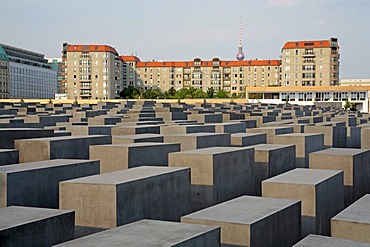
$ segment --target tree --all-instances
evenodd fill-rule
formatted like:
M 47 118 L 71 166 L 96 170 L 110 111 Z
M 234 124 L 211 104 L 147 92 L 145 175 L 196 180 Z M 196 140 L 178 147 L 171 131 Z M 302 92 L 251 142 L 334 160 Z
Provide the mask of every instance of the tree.
M 207 98 L 213 98 L 214 94 L 214 90 L 211 86 L 210 89 L 209 87 L 206 93 L 207 95 Z
M 193 98 L 204 98 L 208 95 L 203 91 L 204 90 L 198 89 L 194 91 L 193 94 Z
M 228 98 L 229 92 L 221 89 L 222 90 L 217 91 L 216 96 L 218 98 Z
M 128 99 L 132 99 L 135 91 L 136 91 L 134 86 L 130 86 L 123 88 L 123 89 L 120 93 L 120 97 L 123 98 Z

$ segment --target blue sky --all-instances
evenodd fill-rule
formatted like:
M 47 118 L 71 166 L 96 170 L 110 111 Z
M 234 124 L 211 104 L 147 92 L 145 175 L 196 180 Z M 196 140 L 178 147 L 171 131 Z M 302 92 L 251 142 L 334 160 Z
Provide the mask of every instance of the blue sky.
M 61 57 L 62 42 L 96 44 L 108 44 L 116 48 L 119 53 L 124 55 L 137 54 L 142 61 L 151 60 L 193 60 L 196 56 L 206 60 L 218 57 L 224 60 L 234 60 L 239 41 L 239 17 L 243 19 L 243 45 L 246 59 L 278 59 L 282 47 L 286 41 L 338 38 L 341 52 L 341 78 L 370 78 L 370 0 L 262 0 L 258 1 L 246 0 L 129 0 L 113 0 L 109 1 L 81 0 L 0 0 L 1 11 L 0 18 L 0 42 L 44 53 L 48 57 Z

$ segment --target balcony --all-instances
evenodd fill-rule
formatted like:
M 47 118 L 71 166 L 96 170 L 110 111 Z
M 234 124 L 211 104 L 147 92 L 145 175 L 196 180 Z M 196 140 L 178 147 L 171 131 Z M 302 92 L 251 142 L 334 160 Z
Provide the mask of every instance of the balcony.
M 316 53 L 314 52 L 306 52 L 302 53 L 302 56 L 305 57 L 315 57 L 316 55 Z

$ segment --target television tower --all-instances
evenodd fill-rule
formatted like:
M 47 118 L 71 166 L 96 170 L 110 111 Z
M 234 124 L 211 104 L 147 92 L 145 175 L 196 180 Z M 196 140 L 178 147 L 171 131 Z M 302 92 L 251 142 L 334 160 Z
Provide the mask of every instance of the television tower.
M 240 61 L 244 60 L 245 57 L 243 52 L 242 41 L 242 19 L 240 16 L 240 37 L 238 51 L 238 55 L 237 53 L 236 58 L 239 62 Z

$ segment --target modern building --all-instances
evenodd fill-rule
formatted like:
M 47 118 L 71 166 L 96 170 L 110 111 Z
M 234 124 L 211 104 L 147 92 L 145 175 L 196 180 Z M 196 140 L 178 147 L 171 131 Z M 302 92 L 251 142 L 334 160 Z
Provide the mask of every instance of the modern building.
M 106 45 L 77 45 L 65 43 L 63 45 L 62 57 L 64 74 L 65 77 L 61 83 L 62 91 L 65 90 L 69 99 L 107 99 L 118 98 L 123 86 L 122 79 L 122 62 L 117 52 L 113 47 Z
M 341 79 L 340 82 L 340 86 L 370 86 L 370 79 Z
M 355 104 L 358 110 L 364 112 L 369 112 L 369 104 L 370 86 L 314 86 L 308 87 L 298 86 L 296 87 L 250 87 L 246 88 L 246 97 L 249 102 L 274 103 L 277 104 L 288 102 L 293 104 L 304 105 L 312 105 L 317 102 L 324 103 L 338 103 L 342 108 L 347 100 L 351 103 Z
M 61 89 L 62 87 L 62 82 L 64 78 L 63 71 L 63 65 L 62 58 L 49 58 L 48 61 L 48 63 L 53 67 L 51 68 L 57 71 L 57 83 L 56 94 L 62 93 L 66 93 Z
M 281 56 L 281 66 L 282 70 L 281 75 L 281 86 L 293 86 L 297 87 L 304 86 L 334 86 L 339 85 L 339 60 L 340 58 L 338 41 L 337 38 L 332 38 L 328 40 L 298 41 L 288 42 L 283 46 Z
M 121 66 L 122 72 L 122 87 L 132 86 L 137 87 L 142 85 L 138 85 L 138 78 L 136 70 L 136 66 L 140 61 L 141 60 L 137 57 L 132 55 L 130 56 L 120 56 L 120 58 L 122 62 L 122 68 Z
M 0 45 L 0 99 L 4 99 L 9 98 L 9 59 L 4 50 L 2 47 L 1 43 Z
M 52 67 L 44 57 L 44 55 L 39 53 L 3 44 L 0 44 L 9 60 L 8 72 L 9 78 L 8 82 L 9 92 L 9 98 L 54 98 L 57 81 L 57 71 L 53 70 Z

